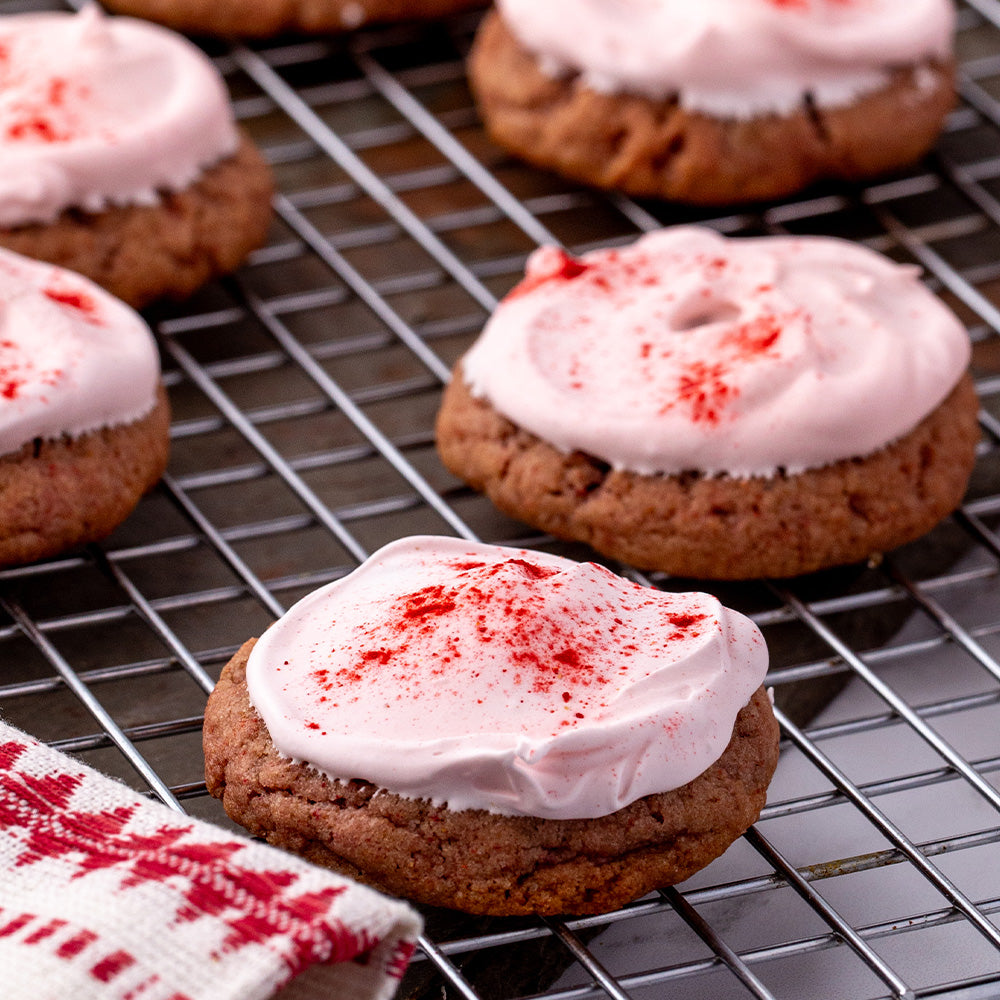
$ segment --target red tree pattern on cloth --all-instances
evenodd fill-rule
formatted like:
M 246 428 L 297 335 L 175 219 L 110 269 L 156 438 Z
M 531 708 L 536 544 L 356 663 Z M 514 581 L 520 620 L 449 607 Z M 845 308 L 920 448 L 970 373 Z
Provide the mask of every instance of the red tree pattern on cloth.
M 126 828 L 143 806 L 141 801 L 97 811 L 70 808 L 74 796 L 88 780 L 85 774 L 64 772 L 37 776 L 14 767 L 29 747 L 21 742 L 0 743 L 0 829 L 19 843 L 15 868 L 55 859 L 74 869 L 69 877 L 78 880 L 95 871 L 113 869 L 121 873 L 121 891 L 151 882 L 165 886 L 178 897 L 173 922 L 178 924 L 211 917 L 225 928 L 224 938 L 213 956 L 255 944 L 266 945 L 280 955 L 291 977 L 314 962 L 364 961 L 379 940 L 364 929 L 353 931 L 328 913 L 333 902 L 347 887 L 334 886 L 295 895 L 290 891 L 299 876 L 288 870 L 260 871 L 240 866 L 233 858 L 248 844 L 220 839 L 187 840 L 196 826 L 161 824 L 149 833 L 130 831 Z M 413 946 L 405 946 L 392 960 L 394 968 L 402 972 Z

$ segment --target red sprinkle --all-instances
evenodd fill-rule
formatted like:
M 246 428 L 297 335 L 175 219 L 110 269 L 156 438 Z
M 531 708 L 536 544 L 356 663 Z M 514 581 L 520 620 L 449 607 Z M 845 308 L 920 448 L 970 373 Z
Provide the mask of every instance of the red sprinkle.
M 723 338 L 720 346 L 732 348 L 739 359 L 750 359 L 754 356 L 766 353 L 778 341 L 783 329 L 777 318 L 772 315 L 765 315 L 740 326 Z
M 668 614 L 667 619 L 673 626 L 679 629 L 689 629 L 692 625 L 700 623 L 708 617 L 705 613 L 693 614 L 689 613 L 687 614 Z
M 22 387 L 26 384 L 26 380 L 22 379 L 17 379 L 4 375 L 3 369 L 0 369 L 0 395 L 4 398 L 12 400 L 17 398 Z
M 558 281 L 569 282 L 590 270 L 592 266 L 572 257 L 559 248 L 552 251 L 553 266 L 545 271 L 527 276 L 509 292 L 506 298 L 510 300 L 529 293 L 542 285 Z
M 61 78 L 53 78 L 50 82 L 49 87 L 48 100 L 51 105 L 55 107 L 59 107 L 63 105 L 66 92 L 68 85 L 68 80 Z
M 526 578 L 535 580 L 544 579 L 552 576 L 559 572 L 553 567 L 545 567 L 540 565 L 534 564 L 522 559 L 510 559 L 503 565 L 509 565 L 518 568 Z
M 727 368 L 722 362 L 710 364 L 698 360 L 691 363 L 680 377 L 677 393 L 679 399 L 690 406 L 690 418 L 696 423 L 716 425 L 720 422 L 724 408 L 740 394 L 737 387 L 726 382 Z
M 81 312 L 90 323 L 99 323 L 99 311 L 97 302 L 89 295 L 84 292 L 54 288 L 45 288 L 42 293 L 49 299 L 61 305 L 67 306 Z
M 52 121 L 40 113 L 36 113 L 13 122 L 7 127 L 7 137 L 12 140 L 35 140 L 50 143 L 64 142 L 69 140 L 70 136 L 67 132 L 60 132 Z

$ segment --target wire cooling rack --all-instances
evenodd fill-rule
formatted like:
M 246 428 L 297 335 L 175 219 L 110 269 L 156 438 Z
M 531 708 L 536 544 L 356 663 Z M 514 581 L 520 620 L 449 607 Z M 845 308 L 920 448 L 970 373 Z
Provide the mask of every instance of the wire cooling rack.
M 607 916 L 568 920 L 488 920 L 428 911 L 426 936 L 401 989 L 407 998 L 779 998 L 988 997 L 1000 996 L 1000 533 L 1000 1 L 972 0 L 960 14 L 961 97 L 935 155 L 906 173 L 867 187 L 829 186 L 753 211 L 716 215 L 596 193 L 518 164 L 486 141 L 464 84 L 463 62 L 477 18 L 367 31 L 351 38 L 208 46 L 231 87 L 238 116 L 274 165 L 279 186 L 270 240 L 234 278 L 213 285 L 186 303 L 151 309 L 174 412 L 170 474 L 107 543 L 43 564 L 0 572 L 0 711 L 10 722 L 179 809 L 228 825 L 203 785 L 199 726 L 207 692 L 230 654 L 300 596 L 344 574 L 381 544 L 413 532 L 451 534 L 588 556 L 588 551 L 528 532 L 443 472 L 433 452 L 433 416 L 450 369 L 539 242 L 560 242 L 576 253 L 664 224 L 701 220 L 727 233 L 828 233 L 848 237 L 924 267 L 928 283 L 958 311 L 972 333 L 983 430 L 976 472 L 963 509 L 922 540 L 890 554 L 878 565 L 848 568 L 794 581 L 714 587 L 725 602 L 751 615 L 767 636 L 782 733 L 782 757 L 762 819 L 726 855 L 679 889 L 667 889 Z M 292 984 L 288 997 L 331 997 L 321 969 Z M 0 13 L 56 7 L 55 3 L 0 2 Z M 684 586 L 653 574 L 652 586 Z

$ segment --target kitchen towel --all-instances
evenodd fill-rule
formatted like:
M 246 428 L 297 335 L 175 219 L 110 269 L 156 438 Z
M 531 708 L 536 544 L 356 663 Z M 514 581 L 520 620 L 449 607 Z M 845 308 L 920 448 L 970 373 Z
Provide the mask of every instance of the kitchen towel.
M 335 995 L 341 1000 L 386 1000 L 394 994 L 421 932 L 421 920 L 412 908 L 278 850 L 176 812 L 146 798 L 0 721 L 0 996 L 14 1000 L 264 1000 L 294 976 L 315 963 L 335 964 Z

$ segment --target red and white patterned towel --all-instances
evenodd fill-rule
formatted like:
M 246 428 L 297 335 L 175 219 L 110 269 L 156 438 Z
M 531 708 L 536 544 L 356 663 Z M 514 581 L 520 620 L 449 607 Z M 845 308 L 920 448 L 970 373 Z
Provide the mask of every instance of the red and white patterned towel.
M 0 722 L 0 997 L 9 1000 L 262 1000 L 313 963 L 336 963 L 335 995 L 342 1000 L 383 1000 L 393 995 L 420 933 L 420 919 L 410 907 L 279 851 L 171 811 Z

